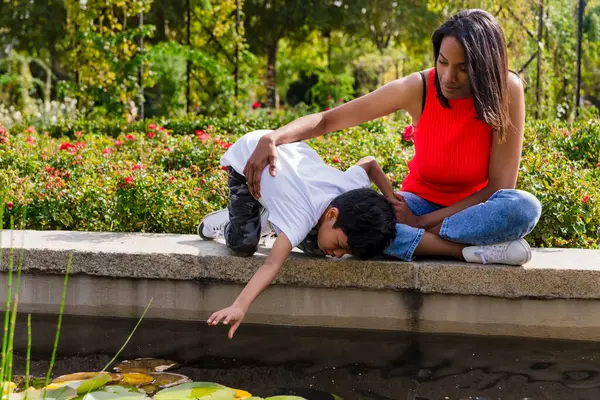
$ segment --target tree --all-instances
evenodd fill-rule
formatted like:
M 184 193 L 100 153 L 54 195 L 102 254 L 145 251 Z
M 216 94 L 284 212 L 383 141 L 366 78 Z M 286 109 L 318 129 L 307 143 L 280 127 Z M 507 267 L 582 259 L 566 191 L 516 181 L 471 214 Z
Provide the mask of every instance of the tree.
M 250 50 L 256 54 L 267 56 L 267 68 L 265 81 L 268 107 L 279 107 L 279 98 L 277 92 L 277 80 L 276 64 L 279 41 L 283 38 L 297 39 L 307 35 L 311 28 L 314 27 L 315 21 L 309 18 L 317 10 L 322 10 L 324 6 L 322 1 L 316 0 L 245 0 L 243 9 L 245 17 L 245 27 Z
M 438 21 L 438 14 L 427 9 L 427 2 L 419 0 L 396 1 L 392 0 L 344 0 L 337 3 L 346 10 L 345 29 L 348 33 L 370 40 L 374 43 L 379 52 L 383 55 L 386 49 L 392 46 L 396 46 L 403 42 L 409 44 L 429 37 L 437 25 Z
M 140 97 L 139 73 L 145 57 L 141 52 L 140 39 L 150 36 L 153 30 L 153 25 L 146 25 L 142 28 L 138 27 L 138 17 L 141 12 L 148 12 L 152 0 L 99 0 L 91 1 L 65 0 L 67 14 L 66 35 L 60 46 L 67 54 L 66 59 L 71 67 L 70 73 L 77 78 L 63 86 L 65 92 L 78 99 L 80 104 L 96 111 L 135 118 L 137 113 L 136 103 Z M 144 77 L 148 78 L 149 74 L 146 68 Z

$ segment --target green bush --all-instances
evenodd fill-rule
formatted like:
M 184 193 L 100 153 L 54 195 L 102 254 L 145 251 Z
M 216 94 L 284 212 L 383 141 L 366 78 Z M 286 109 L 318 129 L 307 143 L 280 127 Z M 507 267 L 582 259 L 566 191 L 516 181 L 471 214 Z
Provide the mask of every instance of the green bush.
M 295 117 L 295 113 L 257 110 L 244 117 L 208 118 L 138 122 L 130 124 L 120 121 L 107 122 L 81 121 L 69 126 L 56 125 L 40 132 L 25 126 L 0 135 L 0 186 L 6 192 L 4 227 L 12 216 L 19 225 L 27 207 L 25 226 L 29 229 L 193 233 L 197 224 L 206 213 L 227 206 L 226 173 L 219 167 L 219 159 L 231 143 L 248 131 L 281 126 Z M 522 164 L 517 187 L 531 192 L 542 202 L 543 210 L 540 222 L 528 239 L 533 246 L 598 248 L 600 236 L 600 161 L 599 156 L 600 120 L 589 120 L 571 124 L 539 121 L 529 123 L 526 129 Z M 407 170 L 406 164 L 413 155 L 412 143 L 403 139 L 402 130 L 408 120 L 381 119 L 309 141 L 327 163 L 344 170 L 366 155 L 375 156 L 397 189 Z

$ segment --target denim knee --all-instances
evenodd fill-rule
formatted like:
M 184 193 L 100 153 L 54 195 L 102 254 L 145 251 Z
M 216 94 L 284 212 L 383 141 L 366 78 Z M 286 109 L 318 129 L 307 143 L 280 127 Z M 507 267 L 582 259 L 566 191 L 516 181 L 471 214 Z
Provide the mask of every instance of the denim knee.
M 522 238 L 533 230 L 540 218 L 542 209 L 541 204 L 537 198 L 530 193 L 525 191 L 513 189 L 513 190 L 504 189 L 496 192 L 496 195 L 507 200 L 507 219 L 510 223 L 513 230 Z

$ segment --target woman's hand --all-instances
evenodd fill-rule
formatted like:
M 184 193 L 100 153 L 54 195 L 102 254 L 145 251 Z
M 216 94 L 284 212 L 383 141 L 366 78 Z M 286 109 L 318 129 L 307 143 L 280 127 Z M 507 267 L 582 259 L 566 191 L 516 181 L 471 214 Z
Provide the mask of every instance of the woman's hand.
M 421 222 L 419 217 L 414 215 L 408 206 L 404 198 L 401 194 L 394 193 L 394 198 L 388 198 L 394 207 L 397 222 L 403 224 L 417 228 L 421 228 Z
M 232 339 L 235 332 L 241 323 L 245 316 L 246 310 L 242 307 L 234 303 L 234 304 L 226 308 L 213 313 L 207 321 L 208 325 L 216 325 L 222 320 L 225 325 L 232 323 L 228 333 L 228 338 Z
M 267 165 L 270 165 L 269 171 L 271 176 L 276 176 L 276 167 L 277 157 L 275 141 L 267 134 L 260 138 L 256 147 L 252 154 L 249 158 L 243 171 L 250 192 L 253 197 L 258 200 L 261 196 L 260 191 L 260 181 L 262 172 Z

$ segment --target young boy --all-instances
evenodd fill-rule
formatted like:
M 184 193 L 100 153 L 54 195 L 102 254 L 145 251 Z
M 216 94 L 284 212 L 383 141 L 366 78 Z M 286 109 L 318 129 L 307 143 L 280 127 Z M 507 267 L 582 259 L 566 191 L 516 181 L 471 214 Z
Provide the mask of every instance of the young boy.
M 267 229 L 269 221 L 275 230 L 277 237 L 265 262 L 257 271 L 231 306 L 216 312 L 208 319 L 208 325 L 217 325 L 221 320 L 225 324 L 232 323 L 228 337 L 232 338 L 243 319 L 250 305 L 273 281 L 293 248 L 297 246 L 312 255 L 322 254 L 337 257 L 349 254 L 365 259 L 381 254 L 396 234 L 394 208 L 385 197 L 393 198 L 393 188 L 373 157 L 364 158 L 356 165 L 343 172 L 324 163 L 315 151 L 303 142 L 282 145 L 277 147 L 277 176 L 271 176 L 267 167 L 262 173 L 261 188 L 261 198 L 256 201 L 249 192 L 243 170 L 259 139 L 270 130 L 250 132 L 238 140 L 221 158 L 221 165 L 228 167 L 229 175 L 228 185 L 230 192 L 228 209 L 215 212 L 205 217 L 198 227 L 198 234 L 205 239 L 213 239 L 223 235 L 228 246 L 235 255 L 250 256 L 256 251 L 261 235 Z M 378 193 L 370 188 L 371 181 L 377 185 L 384 195 Z

